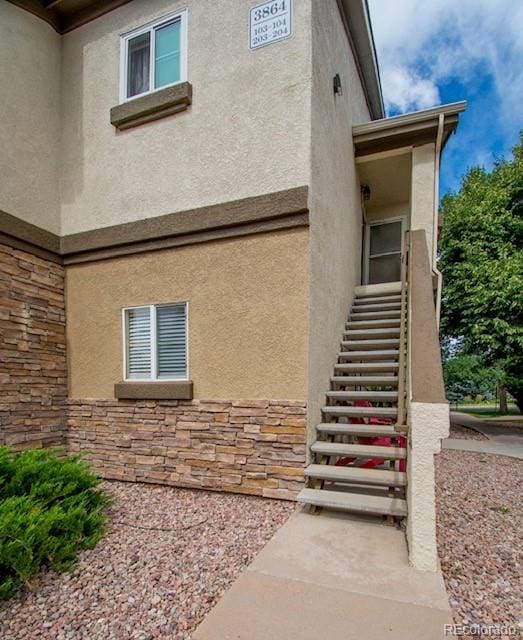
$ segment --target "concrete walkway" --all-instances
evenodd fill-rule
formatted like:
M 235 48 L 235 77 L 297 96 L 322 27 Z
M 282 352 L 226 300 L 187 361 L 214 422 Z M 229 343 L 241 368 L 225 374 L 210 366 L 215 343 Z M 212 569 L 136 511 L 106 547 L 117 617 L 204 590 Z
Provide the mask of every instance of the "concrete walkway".
M 523 459 L 523 430 L 518 428 L 494 426 L 486 421 L 463 413 L 455 412 L 451 412 L 450 417 L 451 423 L 459 425 L 475 430 L 489 438 L 488 440 L 469 440 L 448 438 L 442 441 L 442 447 L 446 449 L 450 449 L 467 451 L 490 454 L 504 455 L 518 459 Z
M 298 511 L 282 527 L 202 622 L 193 636 L 194 640 L 389 640 L 443 640 L 444 626 L 452 621 L 444 584 L 440 574 L 420 572 L 409 566 L 404 533 L 395 528 L 342 515 L 328 515 L 314 516 Z

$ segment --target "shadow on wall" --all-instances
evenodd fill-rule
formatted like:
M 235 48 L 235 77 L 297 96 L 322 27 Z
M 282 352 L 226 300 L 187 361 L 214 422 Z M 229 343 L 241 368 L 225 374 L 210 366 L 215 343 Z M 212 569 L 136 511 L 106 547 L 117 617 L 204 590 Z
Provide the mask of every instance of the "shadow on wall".
M 321 407 L 324 402 L 355 286 L 361 282 L 362 215 L 359 182 L 355 165 L 352 135 L 352 124 L 370 120 L 370 118 L 347 36 L 338 15 L 335 0 L 313 3 L 312 36 L 311 173 L 310 206 L 311 272 L 310 306 L 309 383 L 308 399 L 309 441 L 314 440 L 314 428 L 321 418 Z M 339 72 L 344 93 L 335 95 L 333 89 L 333 72 Z

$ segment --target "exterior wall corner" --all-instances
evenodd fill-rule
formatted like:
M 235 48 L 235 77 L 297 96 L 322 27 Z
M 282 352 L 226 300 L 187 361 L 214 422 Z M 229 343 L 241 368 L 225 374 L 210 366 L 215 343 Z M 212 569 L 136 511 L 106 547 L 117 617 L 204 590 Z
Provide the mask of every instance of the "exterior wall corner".
M 2 337 L 0 364 L 0 381 L 2 392 L 0 403 L 0 444 L 10 445 L 16 450 L 27 448 L 62 447 L 66 445 L 66 403 L 67 391 L 64 280 L 64 270 L 61 265 L 18 249 L 0 243 L 0 333 Z

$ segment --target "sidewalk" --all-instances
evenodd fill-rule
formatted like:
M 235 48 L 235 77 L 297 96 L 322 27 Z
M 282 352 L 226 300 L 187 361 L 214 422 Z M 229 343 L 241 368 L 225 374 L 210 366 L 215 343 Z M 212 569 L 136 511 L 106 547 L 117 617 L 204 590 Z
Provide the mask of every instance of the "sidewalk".
M 488 454 L 503 455 L 518 459 L 523 460 L 523 443 L 516 445 L 506 444 L 501 442 L 479 441 L 475 440 L 455 439 L 449 438 L 442 441 L 442 448 L 456 450 Z
M 451 412 L 450 417 L 451 423 L 459 425 L 473 429 L 486 436 L 490 440 L 473 440 L 455 439 L 449 438 L 442 441 L 442 448 L 467 451 L 490 454 L 504 455 L 518 459 L 523 459 L 523 430 L 511 427 L 501 427 L 490 424 L 486 421 L 473 416 L 457 412 Z
M 403 532 L 391 527 L 334 514 L 317 516 L 296 512 L 266 546 L 202 622 L 193 636 L 194 640 L 406 640 L 443 640 L 444 624 L 451 623 L 451 615 L 441 574 L 418 572 L 408 565 L 407 548 Z

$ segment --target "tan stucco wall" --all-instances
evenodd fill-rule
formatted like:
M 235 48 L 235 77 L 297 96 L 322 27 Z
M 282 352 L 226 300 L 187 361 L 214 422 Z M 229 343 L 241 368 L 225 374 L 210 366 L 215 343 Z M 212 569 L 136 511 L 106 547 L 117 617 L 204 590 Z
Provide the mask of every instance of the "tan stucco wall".
M 362 235 L 362 219 L 359 184 L 356 173 L 352 139 L 352 125 L 370 119 L 349 44 L 334 0 L 317 0 L 312 2 L 312 47 L 313 51 L 311 146 L 310 227 L 311 238 L 310 295 L 309 419 L 310 437 L 320 417 L 320 408 L 325 400 L 325 392 L 328 388 L 354 288 L 360 279 Z M 334 73 L 340 73 L 343 90 L 343 96 L 334 96 L 332 85 Z
M 198 0 L 135 0 L 130 3 L 64 36 L 62 78 L 64 126 L 62 136 L 62 233 L 66 234 L 270 192 L 308 184 L 309 171 L 310 83 L 310 0 L 294 1 L 294 31 L 292 38 L 250 52 L 248 40 L 248 14 L 253 0 L 223 0 L 219 2 L 202 2 Z M 109 110 L 119 102 L 120 34 L 181 8 L 188 8 L 188 80 L 193 86 L 193 104 L 186 112 L 118 133 L 109 121 Z
M 66 301 L 69 368 L 69 396 L 75 398 L 113 398 L 113 385 L 122 379 L 122 344 L 121 309 L 126 306 L 179 301 L 189 301 L 189 376 L 194 382 L 195 398 L 233 399 L 244 398 L 306 399 L 307 389 L 308 305 L 308 229 L 304 228 L 215 242 L 68 267 L 66 273 Z
M 437 213 L 435 205 L 435 173 L 436 167 L 435 144 L 432 143 L 413 148 L 412 155 L 411 207 L 411 213 L 410 226 L 411 230 L 423 229 L 426 234 L 427 246 L 433 269 L 436 266 L 434 262 L 435 250 L 434 226 Z
M 47 23 L 3 0 L 0 3 L 0 85 L 1 89 L 0 110 L 0 209 L 57 234 L 60 228 L 57 172 L 60 132 L 60 38 Z

